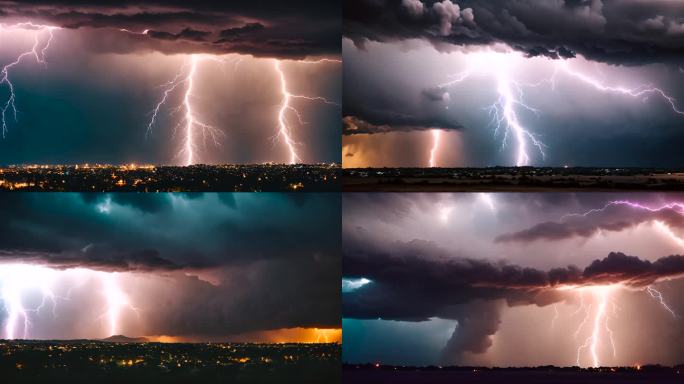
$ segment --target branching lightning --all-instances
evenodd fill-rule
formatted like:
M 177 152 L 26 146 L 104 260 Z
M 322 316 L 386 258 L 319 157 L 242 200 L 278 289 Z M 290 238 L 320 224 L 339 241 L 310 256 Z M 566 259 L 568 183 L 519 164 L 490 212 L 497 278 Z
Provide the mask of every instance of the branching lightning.
M 482 52 L 467 55 L 468 64 L 466 69 L 459 73 L 451 75 L 452 79 L 439 85 L 440 89 L 446 90 L 476 75 L 484 75 L 492 77 L 496 80 L 496 91 L 499 96 L 497 101 L 485 108 L 492 117 L 492 122 L 495 127 L 495 135 L 503 130 L 503 146 L 511 134 L 516 145 L 515 162 L 516 166 L 525 166 L 531 163 L 529 148 L 534 146 L 544 158 L 546 145 L 532 131 L 525 126 L 519 114 L 520 108 L 538 115 L 538 111 L 524 102 L 524 87 L 536 87 L 547 82 L 555 90 L 558 75 L 562 73 L 574 80 L 587 85 L 600 92 L 611 93 L 637 98 L 646 98 L 650 96 L 656 96 L 665 101 L 675 114 L 684 115 L 684 111 L 677 104 L 677 100 L 660 88 L 645 84 L 632 88 L 620 85 L 613 86 L 607 85 L 591 76 L 571 68 L 567 60 L 556 60 L 553 75 L 536 83 L 523 83 L 513 78 L 511 74 L 511 68 L 514 62 L 521 57 L 518 53 L 510 53 Z
M 38 25 L 28 22 L 6 26 L 0 23 L 0 33 L 4 30 L 19 31 L 33 31 L 34 43 L 30 50 L 25 51 L 19 54 L 15 60 L 3 66 L 0 72 L 0 86 L 5 85 L 8 90 L 7 100 L 0 106 L 0 112 L 2 123 L 2 135 L 5 139 L 8 128 L 7 116 L 10 112 L 15 122 L 19 121 L 17 116 L 16 97 L 14 85 L 10 77 L 10 70 L 21 63 L 24 59 L 32 56 L 38 64 L 47 65 L 46 55 L 54 36 L 54 30 L 59 29 L 58 27 L 43 25 Z
M 279 109 L 277 118 L 278 122 L 278 132 L 275 138 L 279 138 L 284 141 L 288 149 L 290 156 L 289 164 L 295 164 L 302 161 L 295 148 L 300 144 L 294 140 L 291 128 L 287 118 L 288 112 L 294 114 L 300 124 L 305 124 L 302 118 L 302 114 L 294 107 L 290 104 L 292 99 L 303 99 L 311 101 L 318 101 L 329 105 L 340 106 L 340 104 L 329 100 L 323 97 L 315 97 L 293 94 L 289 91 L 286 77 L 284 72 L 281 67 L 281 61 L 274 58 L 274 67 L 280 81 L 280 86 L 282 97 L 282 101 Z M 323 59 L 315 61 L 301 61 L 307 64 L 314 64 L 326 62 L 341 62 L 341 61 L 329 59 Z
M 222 63 L 228 62 L 220 56 L 193 54 L 186 61 L 173 79 L 162 85 L 162 93 L 160 98 L 151 113 L 151 117 L 147 125 L 147 135 L 151 134 L 163 106 L 167 104 L 175 91 L 183 86 L 185 90 L 181 104 L 173 108 L 171 114 L 181 111 L 185 112 L 183 117 L 174 130 L 174 134 L 180 127 L 183 131 L 183 145 L 177 156 L 184 158 L 185 165 L 194 164 L 197 160 L 198 146 L 196 142 L 200 131 L 205 143 L 208 138 L 216 145 L 220 145 L 221 139 L 226 135 L 222 130 L 202 121 L 199 117 L 193 104 L 198 64 L 204 60 L 210 60 Z M 274 66 L 279 82 L 282 100 L 276 117 L 279 129 L 275 139 L 282 139 L 286 145 L 290 154 L 289 163 L 294 164 L 301 161 L 296 148 L 299 144 L 294 140 L 288 116 L 291 112 L 300 124 L 306 124 L 300 112 L 291 104 L 293 99 L 302 99 L 321 102 L 329 105 L 340 106 L 340 104 L 329 100 L 323 97 L 298 95 L 290 92 L 286 76 L 281 66 L 281 60 L 274 59 Z M 341 60 L 325 59 L 318 60 L 303 60 L 297 62 L 302 64 L 341 63 Z M 243 57 L 239 57 L 233 62 L 235 71 Z M 146 30 L 140 33 L 125 31 L 136 34 L 146 34 Z
M 61 278 L 73 277 L 82 282 L 87 278 L 92 278 L 100 284 L 102 291 L 102 302 L 105 310 L 101 318 L 105 319 L 106 326 L 103 327 L 102 335 L 107 336 L 118 334 L 121 330 L 120 319 L 124 310 L 131 310 L 138 315 L 138 310 L 132 306 L 128 297 L 121 288 L 116 274 L 82 269 L 63 271 L 41 266 L 26 264 L 1 264 L 0 269 L 0 288 L 1 298 L 6 315 L 3 326 L 4 333 L 1 337 L 5 339 L 28 339 L 32 337 L 31 329 L 33 324 L 32 317 L 41 314 L 49 304 L 52 316 L 56 317 L 60 301 L 69 300 L 72 286 L 65 296 L 60 296 L 56 293 L 57 285 Z M 26 304 L 36 295 L 40 297 L 40 302 L 32 307 Z
M 184 133 L 183 145 L 178 153 L 178 157 L 184 158 L 184 165 L 190 165 L 195 164 L 197 157 L 196 153 L 198 148 L 196 142 L 198 129 L 206 145 L 206 139 L 211 139 L 215 145 L 221 145 L 221 139 L 226 135 L 223 131 L 211 125 L 204 122 L 198 117 L 193 104 L 197 68 L 200 61 L 207 58 L 203 55 L 193 54 L 189 58 L 183 65 L 180 71 L 173 79 L 162 86 L 163 91 L 161 99 L 156 105 L 152 112 L 152 116 L 147 126 L 147 135 L 151 134 L 152 128 L 156 122 L 160 110 L 163 105 L 167 103 L 171 94 L 181 85 L 185 85 L 185 90 L 181 105 L 175 106 L 173 113 L 184 110 L 184 115 L 174 130 L 174 132 L 181 126 Z

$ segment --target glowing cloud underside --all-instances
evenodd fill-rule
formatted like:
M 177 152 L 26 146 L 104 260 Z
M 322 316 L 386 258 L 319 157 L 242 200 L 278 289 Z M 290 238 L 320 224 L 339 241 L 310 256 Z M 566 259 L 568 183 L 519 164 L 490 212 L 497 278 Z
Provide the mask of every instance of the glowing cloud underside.
M 511 135 L 516 147 L 515 156 L 515 166 L 530 166 L 531 160 L 530 148 L 534 147 L 544 158 L 546 146 L 525 124 L 520 114 L 521 110 L 538 114 L 538 110 L 524 103 L 524 88 L 537 87 L 543 84 L 550 84 L 554 91 L 557 79 L 560 74 L 565 74 L 570 78 L 603 93 L 612 93 L 634 98 L 645 98 L 649 96 L 655 96 L 664 100 L 673 112 L 680 115 L 684 115 L 684 111 L 679 108 L 675 99 L 660 88 L 647 85 L 633 87 L 606 85 L 601 81 L 570 67 L 568 60 L 555 60 L 554 65 L 554 71 L 552 76 L 535 83 L 524 83 L 512 76 L 512 68 L 524 60 L 519 52 L 479 52 L 466 55 L 466 68 L 462 71 L 451 76 L 452 79 L 437 86 L 445 92 L 470 78 L 474 76 L 486 76 L 496 79 L 496 91 L 499 96 L 495 102 L 486 108 L 492 117 L 492 123 L 495 127 L 495 135 L 503 131 L 503 147 Z M 435 150 L 434 144 L 430 154 L 430 166 L 434 166 Z M 452 97 L 445 97 L 449 101 Z

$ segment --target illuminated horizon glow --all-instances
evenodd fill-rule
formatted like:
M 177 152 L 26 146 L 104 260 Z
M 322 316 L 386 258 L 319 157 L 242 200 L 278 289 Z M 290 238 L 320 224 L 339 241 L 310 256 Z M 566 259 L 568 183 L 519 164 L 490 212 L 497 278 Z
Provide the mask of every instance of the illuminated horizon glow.
M 490 76 L 496 80 L 496 91 L 499 96 L 498 100 L 485 108 L 493 118 L 491 122 L 495 127 L 494 136 L 503 130 L 502 148 L 504 148 L 510 133 L 513 137 L 516 146 L 515 155 L 515 166 L 526 166 L 531 164 L 531 158 L 529 152 L 529 146 L 536 147 L 543 159 L 546 155 L 545 150 L 546 146 L 534 133 L 524 125 L 518 113 L 518 109 L 523 109 L 538 115 L 538 110 L 528 105 L 523 101 L 524 95 L 523 87 L 537 87 L 542 84 L 549 83 L 554 91 L 559 73 L 564 73 L 569 77 L 589 86 L 600 92 L 613 93 L 636 98 L 643 98 L 655 95 L 665 101 L 674 113 L 684 116 L 684 111 L 677 106 L 677 100 L 660 88 L 644 84 L 632 88 L 622 85 L 610 86 L 586 74 L 573 69 L 569 65 L 569 59 L 556 59 L 552 76 L 535 83 L 524 83 L 513 78 L 510 72 L 511 67 L 518 61 L 523 59 L 522 54 L 516 51 L 498 52 L 490 50 L 465 54 L 466 68 L 458 73 L 451 75 L 452 79 L 437 86 L 448 94 L 448 89 L 457 85 L 476 75 L 481 76 Z M 448 96 L 445 100 L 452 99 Z
M 8 98 L 0 107 L 0 117 L 2 121 L 2 137 L 5 138 L 8 130 L 7 117 L 8 110 L 11 110 L 15 122 L 18 122 L 16 102 L 16 95 L 14 89 L 14 85 L 9 76 L 10 69 L 20 64 L 24 57 L 33 56 L 38 64 L 47 65 L 46 55 L 54 36 L 53 30 L 61 28 L 55 26 L 41 25 L 34 24 L 30 22 L 8 25 L 0 24 L 0 33 L 5 29 L 16 31 L 17 30 L 34 31 L 34 43 L 30 50 L 25 51 L 19 54 L 16 59 L 8 64 L 4 65 L 0 71 L 0 87 L 4 84 L 8 87 Z M 41 47 L 41 33 L 47 31 L 49 36 Z

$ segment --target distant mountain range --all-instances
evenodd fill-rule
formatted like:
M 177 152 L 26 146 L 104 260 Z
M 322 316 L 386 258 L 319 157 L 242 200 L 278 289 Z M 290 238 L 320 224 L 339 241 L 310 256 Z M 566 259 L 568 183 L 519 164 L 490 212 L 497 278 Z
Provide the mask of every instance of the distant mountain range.
M 144 337 L 137 337 L 133 338 L 122 335 L 114 335 L 107 338 L 103 339 L 99 341 L 118 343 L 141 343 L 150 342 L 150 340 Z

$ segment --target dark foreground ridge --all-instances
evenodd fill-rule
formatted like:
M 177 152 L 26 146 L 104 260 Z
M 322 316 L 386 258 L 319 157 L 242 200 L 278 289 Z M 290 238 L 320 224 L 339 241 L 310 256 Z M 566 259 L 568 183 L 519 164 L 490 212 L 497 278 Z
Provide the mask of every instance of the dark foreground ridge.
M 0 167 L 0 190 L 43 191 L 100 192 L 121 191 L 144 192 L 178 192 L 235 191 L 258 192 L 305 191 L 309 192 L 340 191 L 340 164 L 332 164 L 302 164 L 288 165 L 282 164 L 224 165 L 161 166 L 132 164 L 126 165 L 25 165 Z
M 396 366 L 376 364 L 343 364 L 343 383 L 396 383 L 400 384 L 417 383 L 426 384 L 467 383 L 472 384 L 529 383 L 533 384 L 574 383 L 590 384 L 655 383 L 671 384 L 684 382 L 684 365 L 669 367 L 657 365 L 647 365 L 632 367 L 607 367 L 591 368 L 546 366 L 534 367 L 512 367 L 500 368 L 451 366 L 447 367 L 430 366 L 426 367 Z
M 256 344 L 234 343 L 182 343 L 120 342 L 85 340 L 64 341 L 0 341 L 0 376 L 4 383 L 171 383 L 340 383 L 341 346 L 337 344 Z
M 635 168 L 541 167 L 492 167 L 488 168 L 343 168 L 343 191 L 385 191 L 392 192 L 415 191 L 474 192 L 520 191 L 531 192 L 558 191 L 603 191 L 626 190 L 673 191 L 684 190 L 684 169 Z

